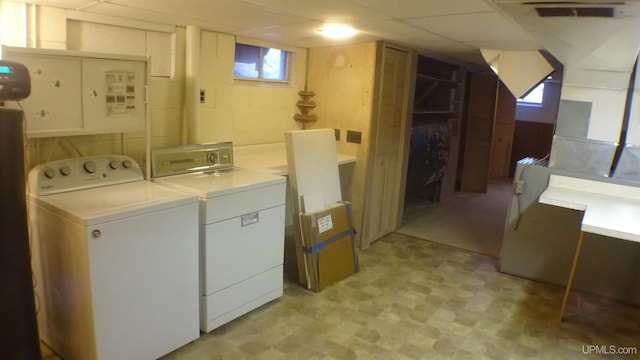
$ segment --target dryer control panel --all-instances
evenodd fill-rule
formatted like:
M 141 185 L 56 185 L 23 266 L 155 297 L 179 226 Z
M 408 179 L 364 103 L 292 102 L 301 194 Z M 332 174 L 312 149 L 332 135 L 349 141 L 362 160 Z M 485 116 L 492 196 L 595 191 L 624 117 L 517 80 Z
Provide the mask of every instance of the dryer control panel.
M 88 157 L 59 160 L 38 165 L 29 172 L 29 191 L 35 195 L 47 195 L 64 192 L 143 180 L 142 170 L 136 161 L 130 157 L 122 155 L 101 155 Z
M 232 142 L 216 142 L 214 143 L 207 143 L 174 147 L 159 148 L 151 150 L 152 167 L 152 177 L 157 177 L 205 171 L 215 171 L 233 168 L 233 159 Z

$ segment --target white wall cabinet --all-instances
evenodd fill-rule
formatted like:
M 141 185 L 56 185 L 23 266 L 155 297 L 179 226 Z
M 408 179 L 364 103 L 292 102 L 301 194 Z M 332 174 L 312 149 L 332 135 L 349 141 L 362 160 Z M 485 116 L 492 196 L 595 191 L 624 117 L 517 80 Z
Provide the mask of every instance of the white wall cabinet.
M 27 137 L 31 138 L 143 131 L 147 130 L 146 107 L 146 88 L 148 81 L 148 59 L 143 57 L 101 54 L 53 50 L 3 47 L 3 59 L 20 62 L 28 68 L 31 79 L 31 95 L 17 104 L 9 104 L 9 106 L 23 109 L 25 116 Z

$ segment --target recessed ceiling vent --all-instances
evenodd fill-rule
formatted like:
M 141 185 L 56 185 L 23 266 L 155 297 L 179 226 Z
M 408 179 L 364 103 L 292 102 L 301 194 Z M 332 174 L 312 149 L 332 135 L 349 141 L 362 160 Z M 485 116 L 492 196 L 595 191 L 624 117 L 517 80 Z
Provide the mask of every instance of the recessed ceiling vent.
M 615 9 L 612 7 L 575 7 L 569 6 L 567 7 L 536 7 L 535 9 L 540 17 L 586 17 L 609 18 L 613 18 L 615 15 Z

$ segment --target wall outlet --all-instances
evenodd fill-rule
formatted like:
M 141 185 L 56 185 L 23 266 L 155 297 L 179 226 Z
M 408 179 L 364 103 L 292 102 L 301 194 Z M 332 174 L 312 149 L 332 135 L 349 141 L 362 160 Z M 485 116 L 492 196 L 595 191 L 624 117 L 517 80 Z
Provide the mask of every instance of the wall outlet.
M 335 140 L 338 141 L 340 140 L 340 129 L 334 129 L 335 135 Z
M 515 190 L 516 194 L 522 194 L 524 191 L 525 182 L 523 180 L 519 180 L 515 182 Z

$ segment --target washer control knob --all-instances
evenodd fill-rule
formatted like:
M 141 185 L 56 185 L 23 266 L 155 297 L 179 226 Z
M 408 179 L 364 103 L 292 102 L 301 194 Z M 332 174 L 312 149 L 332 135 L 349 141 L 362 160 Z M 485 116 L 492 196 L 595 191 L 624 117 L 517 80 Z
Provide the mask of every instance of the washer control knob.
M 111 169 L 115 169 L 114 170 L 119 168 L 120 164 L 121 163 L 117 160 L 114 160 L 110 161 L 109 165 Z
M 125 160 L 122 162 L 122 166 L 126 169 L 127 169 L 131 168 L 132 164 L 130 160 Z
M 48 168 L 44 170 L 44 176 L 47 178 L 51 179 L 55 177 L 56 175 L 56 174 L 55 170 L 51 168 Z
M 62 166 L 60 169 L 60 173 L 64 176 L 66 176 L 70 175 L 71 171 L 69 166 Z
M 83 164 L 83 167 L 86 172 L 93 174 L 97 169 L 97 167 L 94 161 L 88 161 Z

